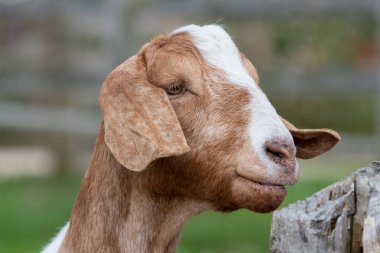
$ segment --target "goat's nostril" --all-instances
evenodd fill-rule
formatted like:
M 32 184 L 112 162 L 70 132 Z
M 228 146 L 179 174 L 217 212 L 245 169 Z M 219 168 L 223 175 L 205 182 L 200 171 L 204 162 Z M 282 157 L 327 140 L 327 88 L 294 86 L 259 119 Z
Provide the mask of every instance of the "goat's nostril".
M 286 156 L 281 152 L 277 151 L 275 151 L 267 147 L 266 150 L 267 154 L 268 152 L 269 154 L 282 159 L 283 158 Z
M 290 160 L 294 159 L 294 149 L 291 145 L 284 143 L 278 142 L 271 141 L 273 142 L 267 142 L 265 145 L 265 151 L 270 158 L 278 160 L 278 159 L 283 160 Z

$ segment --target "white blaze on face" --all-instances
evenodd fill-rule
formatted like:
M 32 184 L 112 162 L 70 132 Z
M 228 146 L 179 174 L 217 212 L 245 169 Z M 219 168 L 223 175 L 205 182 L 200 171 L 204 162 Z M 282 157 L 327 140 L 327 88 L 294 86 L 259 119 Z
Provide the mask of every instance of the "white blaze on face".
M 220 26 L 212 25 L 201 26 L 193 25 L 188 25 L 175 30 L 172 34 L 183 32 L 187 32 L 192 38 L 197 48 L 206 62 L 210 65 L 218 68 L 224 71 L 229 82 L 236 85 L 246 88 L 250 93 L 252 97 L 250 107 L 252 114 L 252 118 L 249 127 L 249 134 L 252 146 L 260 159 L 268 166 L 269 174 L 274 174 L 273 166 L 269 166 L 274 163 L 267 157 L 264 146 L 265 142 L 274 139 L 278 137 L 284 139 L 292 140 L 292 136 L 280 119 L 275 110 L 265 95 L 248 73 L 241 60 L 240 53 L 231 38 Z

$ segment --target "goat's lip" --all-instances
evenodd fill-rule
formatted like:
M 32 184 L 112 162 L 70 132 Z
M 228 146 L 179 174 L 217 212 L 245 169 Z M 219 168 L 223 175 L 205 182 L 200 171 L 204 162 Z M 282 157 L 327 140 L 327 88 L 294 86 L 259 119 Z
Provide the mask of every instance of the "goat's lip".
M 285 186 L 284 185 L 272 184 L 268 183 L 264 183 L 250 179 L 246 177 L 238 175 L 239 178 L 242 178 L 251 182 L 257 185 L 264 187 L 274 188 L 278 189 L 285 190 Z
M 242 178 L 252 182 L 253 183 L 258 184 L 256 185 L 271 187 L 285 189 L 285 184 L 279 184 L 262 181 L 255 179 L 247 173 L 241 172 L 243 171 L 236 170 L 236 173 L 239 178 Z

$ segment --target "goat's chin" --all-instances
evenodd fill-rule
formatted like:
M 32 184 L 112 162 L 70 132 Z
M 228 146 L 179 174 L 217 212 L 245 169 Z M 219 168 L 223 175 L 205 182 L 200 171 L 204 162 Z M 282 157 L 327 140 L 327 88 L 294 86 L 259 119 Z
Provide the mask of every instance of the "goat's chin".
M 234 196 L 235 201 L 240 208 L 245 208 L 255 212 L 264 213 L 271 212 L 278 208 L 281 204 L 287 195 L 287 192 L 284 186 L 274 185 L 267 185 L 255 182 L 242 177 L 237 177 L 232 187 L 233 187 L 232 191 Z

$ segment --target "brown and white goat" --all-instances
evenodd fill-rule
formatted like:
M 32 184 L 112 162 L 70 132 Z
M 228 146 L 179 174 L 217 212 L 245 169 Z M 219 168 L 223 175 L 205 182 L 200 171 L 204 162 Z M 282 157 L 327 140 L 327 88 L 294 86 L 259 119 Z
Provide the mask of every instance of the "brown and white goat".
M 258 75 L 251 62 L 240 53 L 228 34 L 221 27 L 212 25 L 202 26 L 190 25 L 178 29 L 167 35 L 157 37 L 147 44 L 135 55 L 119 66 L 108 77 L 101 88 L 100 101 L 103 115 L 93 156 L 83 182 L 69 222 L 43 252 L 103 252 L 174 252 L 184 223 L 190 217 L 207 209 L 219 211 L 231 211 L 244 208 L 257 212 L 269 212 L 277 208 L 286 196 L 285 185 L 294 184 L 298 176 L 298 166 L 296 158 L 312 158 L 332 148 L 339 140 L 339 135 L 330 129 L 298 129 L 278 115 L 258 85 Z

